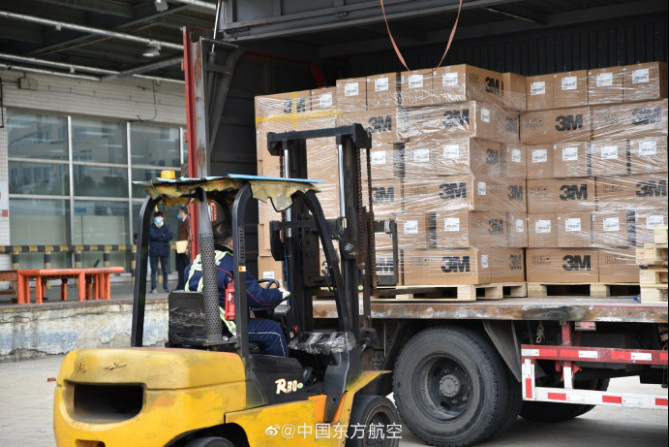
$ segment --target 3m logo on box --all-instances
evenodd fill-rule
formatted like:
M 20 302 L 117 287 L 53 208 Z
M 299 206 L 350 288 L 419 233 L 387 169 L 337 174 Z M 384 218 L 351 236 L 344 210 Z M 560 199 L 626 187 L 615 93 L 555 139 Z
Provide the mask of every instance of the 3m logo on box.
M 519 133 L 519 118 L 507 117 L 505 119 L 505 129 L 507 132 L 514 133 Z
M 489 222 L 489 228 L 488 230 L 489 234 L 494 235 L 503 235 L 504 233 L 504 220 L 502 219 L 489 219 L 488 224 Z
M 500 87 L 500 80 L 487 76 L 485 79 L 485 86 L 486 84 L 485 90 L 487 93 L 491 93 L 499 96 L 500 95 L 502 94 L 502 90 Z
M 650 108 L 636 109 L 632 111 L 633 118 L 632 123 L 634 125 L 646 125 L 651 124 L 662 123 L 662 107 L 656 107 L 654 108 Z
M 499 165 L 501 161 L 500 160 L 500 151 L 489 148 L 487 150 L 486 161 L 487 165 Z
M 524 200 L 524 194 L 523 189 L 524 189 L 522 185 L 509 185 L 508 188 L 509 192 L 508 196 L 509 200 L 516 201 L 520 201 Z
M 572 200 L 588 200 L 588 189 L 587 184 L 581 184 L 579 185 L 562 185 L 559 190 L 563 192 L 559 196 L 561 200 L 565 201 Z
M 667 195 L 666 188 L 666 180 L 662 180 L 658 182 L 654 181 L 641 181 L 637 183 L 637 188 L 636 195 L 639 197 L 659 197 Z
M 571 131 L 581 129 L 583 128 L 583 114 L 577 114 L 575 115 L 560 115 L 556 117 L 556 122 L 555 129 L 558 131 Z
M 458 183 L 445 183 L 440 185 L 439 197 L 445 200 L 451 199 L 462 198 L 467 198 L 467 183 L 465 182 Z
M 392 121 L 392 115 L 383 115 L 381 116 L 376 116 L 370 117 L 368 121 L 369 125 L 368 129 L 369 129 L 371 133 L 388 132 L 393 130 Z
M 470 256 L 463 256 L 462 259 L 458 256 L 453 256 L 451 257 L 447 256 L 442 258 L 442 265 L 441 270 L 446 273 L 459 272 L 470 272 L 471 267 L 470 264 Z
M 442 123 L 444 127 L 456 127 L 464 125 L 469 125 L 470 121 L 470 113 L 469 109 L 464 109 L 462 110 L 449 110 L 445 111 L 443 115 L 445 119 Z
M 284 106 L 283 109 L 283 113 L 288 114 L 295 112 L 299 113 L 306 112 L 306 98 L 296 98 L 283 101 Z M 292 108 L 295 107 L 295 109 Z
M 566 271 L 591 271 L 591 255 L 585 255 L 583 256 L 579 255 L 567 255 L 562 258 L 565 263 L 562 267 Z
M 392 187 L 373 187 L 372 190 L 373 203 L 381 203 L 385 202 L 386 203 L 395 201 L 395 187 L 391 186 Z
M 394 264 L 392 256 L 387 258 L 376 258 L 376 273 L 382 275 L 394 274 Z
M 513 255 L 509 255 L 509 269 L 512 270 L 522 270 L 523 268 L 523 259 L 522 255 L 515 255 L 511 254 Z

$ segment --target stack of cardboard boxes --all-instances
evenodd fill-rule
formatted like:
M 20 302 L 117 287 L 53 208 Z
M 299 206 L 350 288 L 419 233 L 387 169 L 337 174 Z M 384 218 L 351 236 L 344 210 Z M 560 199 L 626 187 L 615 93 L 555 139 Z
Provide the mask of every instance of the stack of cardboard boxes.
M 527 77 L 509 73 L 502 74 L 466 65 L 338 80 L 336 87 L 256 98 L 258 175 L 280 176 L 279 158 L 269 156 L 266 147 L 266 133 L 330 127 L 360 122 L 374 137 L 370 159 L 373 208 L 376 220 L 394 218 L 398 224 L 400 266 L 393 265 L 390 237 L 379 233 L 376 238 L 377 272 L 387 274 L 397 268 L 403 285 L 450 285 L 525 281 L 552 283 L 631 282 L 627 275 L 635 274 L 633 247 L 648 241 L 654 225 L 666 223 L 667 135 L 666 64 L 651 64 Z M 308 147 L 308 177 L 323 180 L 319 196 L 328 217 L 338 216 L 336 147 L 333 140 L 310 141 Z M 260 204 L 260 276 L 280 276 L 280 264 L 270 260 L 266 223 L 277 218 L 270 205 Z
M 529 247 L 527 251 L 527 281 L 550 283 L 637 283 L 634 248 L 648 241 L 654 225 L 665 223 L 667 218 L 666 184 L 667 178 L 667 99 L 666 64 L 652 63 L 587 71 L 571 72 L 526 78 L 528 112 L 521 115 L 521 141 L 526 145 L 527 155 Z

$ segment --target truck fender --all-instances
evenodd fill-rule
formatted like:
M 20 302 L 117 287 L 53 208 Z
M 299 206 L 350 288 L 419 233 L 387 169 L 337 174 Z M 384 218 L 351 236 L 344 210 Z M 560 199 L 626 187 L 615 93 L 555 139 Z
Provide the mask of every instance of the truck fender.
M 500 355 L 518 382 L 521 382 L 522 378 L 520 352 L 520 348 L 517 337 L 514 322 L 510 321 L 484 320 L 483 325 L 484 329 Z

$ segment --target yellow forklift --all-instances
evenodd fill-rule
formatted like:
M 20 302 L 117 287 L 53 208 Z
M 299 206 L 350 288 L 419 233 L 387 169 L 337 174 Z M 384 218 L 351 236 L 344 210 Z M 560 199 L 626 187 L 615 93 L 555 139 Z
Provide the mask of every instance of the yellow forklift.
M 322 130 L 268 135 L 269 152 L 280 157 L 285 169 L 283 179 L 241 175 L 175 180 L 156 179 L 146 183 L 148 195 L 140 212 L 131 347 L 120 349 L 80 349 L 67 354 L 58 377 L 54 401 L 54 424 L 57 446 L 87 447 L 166 446 L 208 447 L 298 445 L 313 446 L 398 446 L 402 430 L 395 407 L 386 397 L 370 394 L 371 383 L 385 372 L 367 370 L 376 337 L 369 320 L 369 236 L 373 237 L 373 214 L 362 206 L 360 175 L 360 151 L 371 147 L 371 137 L 358 125 Z M 172 292 L 169 296 L 168 345 L 163 348 L 143 347 L 149 227 L 152 211 L 161 202 L 168 205 L 199 203 L 199 242 L 203 268 L 203 292 Z M 269 200 L 284 218 L 271 223 L 272 255 L 284 262 L 290 297 L 283 303 L 259 316 L 279 321 L 289 342 L 290 357 L 263 355 L 248 339 L 246 227 L 245 213 L 250 199 Z M 316 181 L 306 180 L 306 139 L 335 136 L 339 155 L 341 218 L 326 220 L 316 194 Z M 234 246 L 234 295 L 231 289 L 222 309 L 216 280 L 214 240 L 208 209 L 214 202 L 232 230 Z M 315 328 L 311 299 L 324 287 L 331 289 L 338 313 L 337 328 Z M 232 319 L 237 328 L 232 337 L 224 337 L 222 317 Z M 323 249 L 327 264 L 324 276 L 319 260 L 319 244 Z M 334 250 L 333 240 L 339 240 L 339 252 Z

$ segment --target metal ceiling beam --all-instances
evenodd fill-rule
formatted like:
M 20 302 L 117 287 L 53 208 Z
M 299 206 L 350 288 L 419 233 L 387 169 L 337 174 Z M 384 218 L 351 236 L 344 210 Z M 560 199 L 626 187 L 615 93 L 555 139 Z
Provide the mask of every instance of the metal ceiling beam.
M 151 39 L 130 34 L 117 32 L 70 23 L 52 20 L 34 16 L 9 12 L 5 11 L 0 11 L 0 17 L 9 19 L 25 21 L 54 27 L 59 30 L 63 28 L 89 34 L 94 34 L 117 39 L 141 43 L 147 45 L 152 42 L 157 42 L 164 48 L 182 51 L 183 48 L 181 44 L 163 41 L 158 41 Z
M 98 77 L 90 75 L 75 74 L 42 69 L 30 67 L 12 65 L 0 63 L 0 70 L 14 71 L 18 71 L 28 73 L 42 74 L 61 77 L 84 80 L 99 82 L 102 80 Z
M 528 22 L 542 24 L 546 24 L 546 17 L 542 15 L 532 14 L 528 12 L 524 12 L 522 15 L 502 10 L 498 8 L 491 7 L 487 7 L 486 10 L 495 14 L 501 15 Z
M 111 15 L 126 18 L 134 18 L 134 12 L 131 6 L 116 1 L 94 0 L 37 0 L 43 3 L 54 4 L 60 7 L 64 7 L 102 14 Z
M 104 78 L 105 79 L 113 79 L 131 76 L 152 71 L 164 68 L 178 64 L 180 64 L 183 59 L 181 56 L 177 58 L 173 58 L 137 67 L 127 70 L 115 73 Z
M 214 14 L 217 8 L 217 7 L 216 3 L 210 3 L 205 1 L 199 0 L 172 0 L 170 1 L 175 1 L 181 3 L 186 4 L 202 9 L 212 11 Z
M 29 53 L 30 55 L 35 56 L 51 53 L 63 50 L 75 45 L 79 46 L 85 44 L 95 37 L 90 35 L 85 35 L 77 38 L 65 40 L 65 41 L 43 47 Z M 188 6 L 177 6 L 162 12 L 157 12 L 154 14 L 148 15 L 126 23 L 115 28 L 114 31 L 120 31 L 125 29 L 170 15 L 180 12 L 188 8 Z

